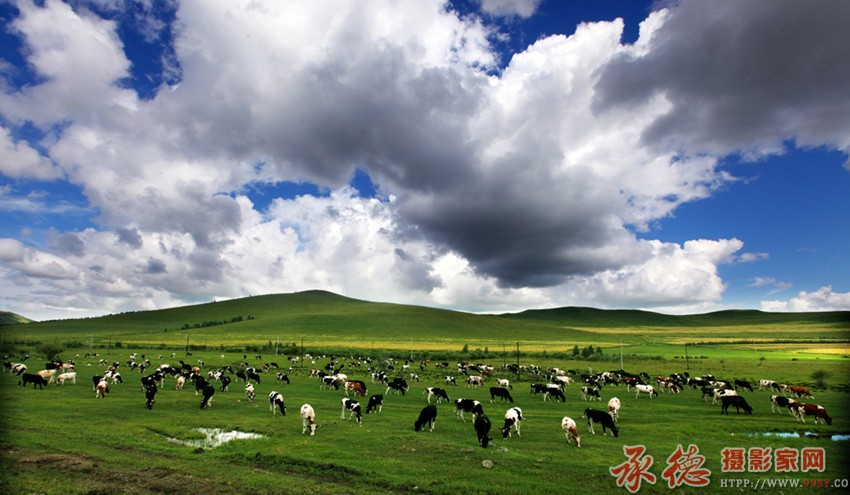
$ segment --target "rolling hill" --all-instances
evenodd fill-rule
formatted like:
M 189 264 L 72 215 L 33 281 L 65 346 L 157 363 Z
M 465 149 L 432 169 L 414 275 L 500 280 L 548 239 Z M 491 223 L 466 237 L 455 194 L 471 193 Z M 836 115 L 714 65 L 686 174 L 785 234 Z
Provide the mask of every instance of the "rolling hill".
M 525 311 L 511 314 L 475 314 L 418 306 L 363 301 L 324 291 L 315 290 L 295 293 L 263 295 L 159 310 L 122 313 L 94 318 L 59 320 L 6 326 L 1 330 L 5 339 L 19 342 L 52 341 L 92 344 L 121 341 L 125 344 L 156 345 L 200 345 L 243 346 L 247 343 L 285 342 L 291 344 L 304 339 L 314 344 L 345 347 L 384 347 L 405 348 L 415 340 L 418 347 L 443 348 L 466 344 L 482 348 L 520 341 L 536 343 L 539 347 L 571 345 L 618 345 L 622 343 L 699 341 L 706 338 L 735 340 L 745 338 L 768 340 L 794 339 L 847 341 L 850 336 L 850 312 L 806 313 L 770 313 L 742 310 L 680 316 L 633 310 L 605 310 L 577 307 Z

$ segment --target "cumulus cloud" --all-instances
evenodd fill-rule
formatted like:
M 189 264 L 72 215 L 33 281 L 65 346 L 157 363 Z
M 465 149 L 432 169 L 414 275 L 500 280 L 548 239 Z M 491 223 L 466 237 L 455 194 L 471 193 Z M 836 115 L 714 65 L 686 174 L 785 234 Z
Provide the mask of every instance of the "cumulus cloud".
M 788 0 L 767 3 L 755 0 L 740 2 L 681 1 L 664 13 L 664 19 L 646 42 L 646 49 L 639 52 L 623 52 L 600 71 L 595 106 L 598 112 L 621 109 L 623 105 L 638 105 L 656 98 L 665 100 L 670 107 L 642 131 L 642 142 L 663 148 L 680 146 L 693 152 L 727 153 L 740 152 L 752 156 L 782 152 L 786 140 L 796 139 L 799 146 L 827 145 L 847 153 L 850 149 L 848 134 L 850 103 L 846 97 L 846 81 L 850 79 L 850 62 L 845 55 L 850 41 L 850 33 L 845 27 L 850 5 L 840 0 L 827 0 L 813 4 Z
M 31 179 L 47 180 L 58 179 L 62 177 L 62 172 L 47 159 L 25 142 L 21 141 L 16 141 L 12 138 L 10 130 L 4 127 L 0 127 L 0 173 L 15 179 L 20 179 L 24 178 Z
M 516 15 L 523 18 L 531 17 L 536 11 L 542 0 L 480 0 L 482 10 L 492 15 L 501 16 L 511 16 Z
M 5 280 L 19 280 L 10 296 L 24 305 L 50 293 L 49 307 L 125 308 L 131 298 L 141 308 L 251 294 L 322 288 L 358 297 L 474 309 L 553 305 L 579 301 L 601 305 L 681 305 L 717 302 L 726 288 L 717 267 L 725 263 L 764 260 L 763 253 L 744 253 L 739 239 L 693 240 L 679 244 L 652 239 L 651 226 L 683 204 L 708 197 L 731 178 L 717 168 L 719 155 L 739 149 L 752 154 L 776 152 L 787 139 L 848 150 L 845 99 L 836 82 L 846 80 L 847 57 L 833 58 L 835 46 L 846 46 L 844 30 L 833 35 L 813 59 L 809 34 L 817 23 L 835 24 L 791 2 L 785 11 L 755 2 L 725 4 L 685 1 L 648 17 L 635 44 L 622 45 L 622 20 L 581 25 L 572 36 L 553 36 L 536 41 L 494 76 L 498 56 L 487 40 L 495 33 L 475 16 L 459 17 L 440 0 L 389 5 L 381 1 L 292 3 L 281 1 L 184 0 L 178 6 L 168 67 L 180 66 L 180 79 L 145 99 L 124 85 L 132 66 L 119 35 L 117 22 L 55 0 L 18 3 L 21 13 L 10 26 L 26 45 L 25 56 L 40 80 L 0 94 L 0 114 L 14 126 L 29 121 L 45 134 L 43 154 L 0 133 L 0 150 L 14 150 L 16 162 L 38 165 L 27 173 L 42 179 L 61 176 L 81 188 L 97 214 L 98 229 L 57 233 L 46 246 L 30 247 L 8 239 L 17 254 L 0 265 Z M 284 181 L 314 183 L 327 195 L 276 199 L 260 210 L 244 193 L 252 184 Z M 483 0 L 481 8 L 496 15 L 531 16 L 540 2 Z M 784 28 L 799 13 L 802 35 L 781 40 L 782 64 L 769 46 L 769 30 Z M 378 198 L 361 198 L 347 184 L 355 169 L 366 171 L 379 190 Z M 711 65 L 708 48 L 723 56 L 736 55 L 729 68 Z M 27 168 L 9 162 L 0 171 L 9 176 Z M 737 28 L 728 38 L 717 34 L 725 23 Z M 148 26 L 152 37 L 167 29 L 153 22 Z M 777 86 L 765 83 L 772 72 Z
M 850 310 L 850 292 L 846 293 L 833 292 L 832 286 L 825 286 L 813 292 L 800 291 L 797 296 L 788 300 L 768 300 L 760 302 L 762 311 L 779 312 L 799 312 L 822 311 L 846 311 Z

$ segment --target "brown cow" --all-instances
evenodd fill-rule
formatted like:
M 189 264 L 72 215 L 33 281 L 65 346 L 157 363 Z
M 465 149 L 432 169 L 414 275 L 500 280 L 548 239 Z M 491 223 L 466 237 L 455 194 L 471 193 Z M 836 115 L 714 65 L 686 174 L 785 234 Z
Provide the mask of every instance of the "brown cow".
M 814 416 L 814 422 L 817 424 L 821 420 L 825 421 L 827 425 L 832 425 L 832 418 L 827 413 L 824 407 L 816 404 L 804 403 L 798 403 L 792 404 L 791 409 L 792 413 L 800 422 L 805 423 L 804 416 Z

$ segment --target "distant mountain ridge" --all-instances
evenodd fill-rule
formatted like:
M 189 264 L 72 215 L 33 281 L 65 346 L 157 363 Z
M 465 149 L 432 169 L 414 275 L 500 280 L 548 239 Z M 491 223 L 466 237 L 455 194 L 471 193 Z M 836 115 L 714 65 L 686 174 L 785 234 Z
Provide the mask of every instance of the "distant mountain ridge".
M 0 311 L 0 326 L 5 325 L 21 324 L 30 323 L 34 321 L 27 318 L 12 312 Z
M 262 295 L 155 310 L 137 311 L 91 318 L 77 319 L 93 323 L 105 320 L 128 323 L 148 320 L 167 326 L 175 321 L 196 322 L 208 319 L 228 318 L 238 315 L 259 317 L 277 316 L 285 314 L 311 316 L 332 314 L 337 315 L 351 311 L 359 314 L 376 315 L 403 311 L 432 319 L 437 318 L 457 317 L 465 320 L 478 317 L 489 319 L 532 322 L 549 325 L 593 328 L 598 327 L 686 327 L 804 323 L 845 324 L 850 328 L 850 311 L 771 313 L 755 310 L 726 310 L 702 314 L 672 315 L 632 309 L 602 309 L 587 307 L 563 307 L 547 309 L 531 309 L 516 313 L 490 314 L 477 314 L 420 306 L 365 301 L 322 290 L 310 290 L 300 292 Z M 9 312 L 0 312 L 0 325 L 36 323 L 28 318 Z

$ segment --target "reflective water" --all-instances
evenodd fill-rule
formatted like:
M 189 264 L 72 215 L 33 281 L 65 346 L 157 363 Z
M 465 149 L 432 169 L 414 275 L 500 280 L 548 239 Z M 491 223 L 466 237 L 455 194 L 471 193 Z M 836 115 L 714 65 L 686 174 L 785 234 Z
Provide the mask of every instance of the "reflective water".
M 197 439 L 182 439 L 169 437 L 169 441 L 186 445 L 192 447 L 208 449 L 217 447 L 223 444 L 234 440 L 245 439 L 253 439 L 264 438 L 264 435 L 254 433 L 250 433 L 235 431 L 224 431 L 220 429 L 197 428 L 193 430 L 204 434 L 205 438 Z
M 846 441 L 850 440 L 850 434 L 817 433 L 815 432 L 763 432 L 761 433 L 751 433 L 747 436 L 760 436 L 784 438 L 799 438 L 803 437 L 807 438 L 830 439 L 834 441 Z

